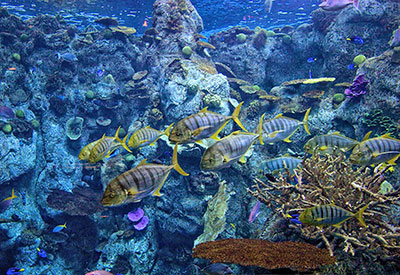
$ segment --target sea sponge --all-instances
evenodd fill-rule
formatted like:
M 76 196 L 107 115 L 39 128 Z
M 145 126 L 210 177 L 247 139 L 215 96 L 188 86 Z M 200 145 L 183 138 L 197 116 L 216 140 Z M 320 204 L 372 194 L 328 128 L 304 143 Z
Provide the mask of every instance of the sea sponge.
M 365 62 L 366 58 L 364 55 L 359 55 L 355 57 L 354 56 L 353 63 L 354 65 L 358 66 Z
M 87 92 L 86 90 L 85 97 L 90 100 L 94 99 L 95 95 L 93 91 L 92 90 L 88 90 Z
M 236 35 L 236 37 L 239 43 L 244 43 L 246 41 L 247 37 L 248 36 L 242 33 L 240 33 Z
M 24 117 L 25 119 L 25 115 L 23 110 L 18 109 L 18 111 L 17 109 L 15 113 L 16 117 L 23 119 Z
M 266 31 L 266 33 L 267 37 L 271 37 L 276 35 L 277 34 L 273 31 Z
M 217 108 L 221 105 L 222 101 L 220 96 L 218 95 L 217 95 L 208 94 L 204 96 L 203 101 L 204 105 L 209 106 L 211 108 Z
M 5 124 L 4 126 L 3 124 L 2 131 L 6 134 L 10 134 L 12 131 L 12 126 L 9 124 Z
M 69 119 L 66 124 L 66 134 L 70 140 L 76 140 L 80 138 L 82 131 L 84 119 L 80 117 L 73 117 Z
M 192 53 L 193 52 L 191 47 L 190 46 L 186 46 L 182 48 L 182 53 L 187 57 L 189 57 Z
M 335 104 L 339 104 L 345 100 L 345 95 L 342 93 L 337 93 L 336 94 L 335 93 L 333 97 L 333 101 Z
M 12 59 L 17 62 L 20 62 L 21 61 L 21 57 L 20 54 L 16 53 L 13 53 L 12 55 Z

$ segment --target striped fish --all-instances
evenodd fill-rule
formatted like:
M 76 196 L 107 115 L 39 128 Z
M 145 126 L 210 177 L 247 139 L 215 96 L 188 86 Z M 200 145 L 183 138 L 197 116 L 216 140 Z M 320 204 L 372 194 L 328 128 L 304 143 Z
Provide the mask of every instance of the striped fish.
M 200 165 L 202 170 L 217 170 L 229 167 L 235 161 L 239 159 L 243 163 L 245 162 L 244 155 L 254 143 L 258 138 L 261 144 L 263 144 L 262 137 L 262 125 L 264 114 L 260 120 L 257 131 L 257 133 L 249 133 L 237 131 L 223 138 L 207 148 L 202 157 Z
M 263 167 L 263 168 L 264 173 L 276 174 L 285 169 L 285 165 L 293 173 L 293 169 L 298 167 L 301 163 L 302 159 L 294 157 L 290 157 L 288 156 L 286 157 L 280 157 L 267 160 L 262 163 L 261 167 Z
M 368 206 L 368 204 L 362 208 L 356 213 L 354 214 L 340 207 L 331 204 L 329 205 L 317 206 L 305 209 L 305 211 L 301 213 L 298 219 L 302 224 L 309 225 L 318 226 L 331 225 L 336 227 L 340 227 L 340 225 L 349 219 L 355 217 L 359 220 L 362 225 L 366 227 L 367 226 L 362 216 L 365 210 Z
M 226 116 L 213 112 L 207 110 L 207 107 L 200 111 L 200 112 L 185 118 L 179 121 L 173 128 L 170 134 L 169 139 L 170 143 L 189 143 L 198 141 L 210 137 L 218 140 L 218 134 L 232 118 L 243 130 L 247 132 L 247 131 L 238 118 L 241 107 L 243 103 L 242 101 L 235 109 L 232 116 Z
M 386 162 L 392 165 L 396 165 L 395 162 L 400 155 L 400 140 L 393 138 L 388 134 L 378 137 L 364 140 L 355 146 L 349 158 L 352 163 L 362 165 L 369 165 L 373 164 Z
M 141 201 L 145 197 L 150 195 L 157 196 L 161 196 L 160 190 L 172 169 L 174 169 L 184 176 L 189 176 L 186 172 L 182 170 L 177 161 L 177 145 L 175 145 L 173 154 L 172 165 L 166 165 L 146 163 L 146 160 L 142 161 L 139 165 L 113 179 L 106 188 L 101 203 L 106 206 L 115 206 L 128 203 Z
M 102 138 L 96 142 L 96 143 L 90 151 L 89 157 L 88 160 L 89 162 L 94 163 L 99 161 L 110 156 L 113 152 L 121 146 L 123 146 L 128 152 L 132 151 L 127 147 L 126 142 L 128 136 L 127 134 L 123 140 L 122 140 L 118 137 L 120 128 L 119 126 L 114 137 L 109 137 L 104 134 Z
M 162 135 L 166 135 L 169 136 L 170 131 L 173 125 L 173 122 L 166 130 L 162 132 L 158 130 L 152 128 L 148 126 L 144 128 L 139 129 L 131 135 L 131 136 L 128 142 L 128 146 L 134 148 L 143 147 L 148 145 L 153 146 L 154 146 L 156 142 Z
M 305 116 L 302 122 L 298 120 L 292 118 L 286 117 L 280 114 L 274 118 L 267 120 L 263 125 L 263 133 L 264 143 L 272 144 L 279 141 L 291 142 L 290 138 L 295 132 L 299 127 L 301 125 L 303 125 L 307 133 L 310 134 L 308 127 L 308 118 L 311 107 L 306 112 Z
M 313 154 L 316 149 L 319 151 L 326 153 L 331 153 L 335 147 L 344 152 L 348 151 L 359 143 L 359 142 L 353 139 L 346 137 L 342 135 L 338 132 L 335 132 L 330 134 L 316 136 L 307 141 L 307 142 L 304 146 L 304 150 L 308 153 Z

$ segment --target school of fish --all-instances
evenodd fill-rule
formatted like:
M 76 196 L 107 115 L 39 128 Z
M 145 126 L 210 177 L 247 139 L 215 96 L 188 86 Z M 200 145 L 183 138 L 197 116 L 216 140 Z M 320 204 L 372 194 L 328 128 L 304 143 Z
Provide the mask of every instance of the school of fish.
M 207 147 L 200 161 L 200 169 L 214 171 L 230 167 L 236 161 L 244 163 L 246 154 L 257 141 L 262 145 L 266 144 L 273 144 L 281 141 L 288 142 L 301 125 L 309 135 L 308 120 L 311 109 L 307 109 L 303 121 L 284 116 L 280 114 L 264 122 L 265 113 L 261 116 L 255 133 L 248 132 L 239 119 L 242 103 L 238 104 L 231 116 L 226 116 L 204 109 L 197 113 L 184 118 L 175 124 L 171 124 L 163 132 L 147 126 L 138 130 L 131 135 L 126 145 L 129 133 L 121 140 L 119 136 L 120 127 L 112 138 L 104 134 L 102 138 L 86 145 L 79 154 L 79 159 L 93 163 L 111 156 L 117 149 L 122 147 L 129 152 L 133 149 L 155 144 L 163 135 L 167 136 L 170 143 L 175 144 L 173 152 L 171 165 L 148 163 L 144 159 L 140 164 L 116 177 L 106 186 L 101 203 L 105 206 L 116 206 L 133 202 L 138 202 L 148 196 L 162 196 L 161 189 L 171 171 L 175 170 L 183 176 L 189 176 L 180 166 L 178 162 L 178 144 L 197 143 L 202 144 L 202 140 L 209 138 L 216 140 L 213 144 Z M 372 165 L 380 163 L 385 163 L 393 165 L 400 155 L 400 140 L 394 138 L 387 134 L 379 137 L 369 138 L 370 132 L 360 141 L 349 138 L 337 132 L 315 136 L 307 141 L 304 147 L 305 153 L 329 154 L 334 152 L 345 153 L 352 150 L 349 157 L 350 162 L 357 165 Z M 324 226 L 329 225 L 338 226 L 353 217 L 357 218 L 362 225 L 366 226 L 362 215 L 367 206 L 354 214 L 344 209 L 334 205 L 317 205 L 303 211 L 300 215 L 288 216 L 294 222 L 305 225 Z M 292 171 L 302 164 L 302 158 L 286 155 L 279 157 L 265 160 L 260 166 L 264 174 L 276 174 L 284 169 Z M 231 119 L 244 131 L 236 131 L 220 139 L 218 135 Z M 257 216 L 260 208 L 258 202 L 251 214 L 251 223 Z

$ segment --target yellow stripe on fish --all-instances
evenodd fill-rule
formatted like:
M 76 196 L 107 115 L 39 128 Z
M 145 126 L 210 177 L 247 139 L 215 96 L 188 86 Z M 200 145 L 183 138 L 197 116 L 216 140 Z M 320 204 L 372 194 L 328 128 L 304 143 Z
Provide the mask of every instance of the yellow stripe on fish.
M 349 219 L 354 217 L 358 219 L 363 226 L 367 227 L 367 226 L 362 216 L 368 205 L 367 205 L 362 208 L 356 213 L 354 214 L 340 207 L 331 204 L 329 205 L 324 205 L 312 207 L 305 209 L 305 211 L 301 213 L 298 219 L 302 224 L 309 225 L 318 226 L 331 225 L 336 227 L 340 227 L 340 225 Z
M 218 134 L 232 118 L 243 130 L 247 132 L 247 131 L 238 118 L 241 107 L 243 103 L 242 101 L 235 109 L 232 116 L 226 116 L 213 112 L 207 110 L 207 107 L 200 111 L 200 112 L 185 118 L 179 121 L 173 128 L 169 136 L 169 141 L 173 143 L 186 143 L 195 142 L 210 137 L 218 140 Z
M 160 191 L 171 170 L 174 169 L 184 176 L 189 176 L 179 165 L 177 159 L 177 146 L 176 144 L 173 153 L 172 165 L 168 165 L 152 164 L 148 163 L 144 160 L 137 166 L 113 179 L 106 188 L 102 200 L 102 204 L 106 206 L 115 206 L 132 202 L 139 202 L 145 197 L 150 195 L 157 196 L 161 196 Z
M 148 126 L 144 128 L 142 128 L 133 133 L 130 138 L 128 142 L 128 146 L 134 148 L 143 147 L 148 145 L 153 146 L 154 146 L 157 141 L 161 136 L 165 135 L 169 136 L 173 123 L 172 124 L 168 126 L 166 130 L 162 132 L 158 130 L 152 128 Z
M 290 138 L 295 132 L 299 127 L 301 125 L 303 125 L 307 133 L 310 134 L 308 127 L 308 118 L 311 108 L 308 108 L 302 122 L 298 120 L 292 118 L 286 117 L 280 114 L 274 118 L 267 120 L 263 125 L 263 134 L 264 142 L 270 144 L 280 141 L 291 142 Z
M 353 139 L 346 137 L 342 135 L 338 132 L 335 132 L 330 134 L 316 136 L 307 141 L 304 146 L 304 150 L 308 153 L 313 154 L 316 149 L 324 153 L 331 153 L 334 148 L 338 148 L 340 150 L 344 152 L 348 151 L 358 144 L 359 142 Z
M 400 140 L 393 138 L 388 134 L 378 137 L 364 140 L 355 146 L 349 158 L 352 163 L 356 164 L 365 165 L 369 165 L 373 164 L 386 162 L 392 165 L 396 165 L 395 162 L 400 155 Z
M 122 140 L 118 137 L 120 128 L 119 126 L 114 137 L 108 137 L 104 135 L 103 136 L 93 147 L 90 151 L 89 157 L 88 160 L 89 162 L 94 163 L 99 161 L 110 156 L 115 150 L 121 146 L 123 146 L 128 152 L 132 151 L 127 147 L 126 142 L 128 136 L 127 134 L 123 140 Z
M 235 161 L 239 159 L 241 162 L 245 162 L 244 156 L 254 142 L 258 139 L 262 145 L 263 144 L 262 137 L 262 125 L 264 114 L 260 120 L 257 131 L 257 133 L 249 133 L 237 131 L 226 137 L 218 141 L 209 147 L 205 152 L 202 157 L 200 165 L 202 170 L 217 170 L 229 167 Z

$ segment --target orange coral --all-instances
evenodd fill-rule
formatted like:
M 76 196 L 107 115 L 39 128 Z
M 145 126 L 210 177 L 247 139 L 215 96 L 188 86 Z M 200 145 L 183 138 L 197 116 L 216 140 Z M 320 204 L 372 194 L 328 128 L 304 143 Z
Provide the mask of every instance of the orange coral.
M 239 264 L 245 266 L 258 266 L 268 269 L 289 268 L 295 271 L 307 271 L 316 269 L 324 265 L 330 264 L 334 264 L 336 260 L 335 257 L 329 255 L 329 250 L 318 248 L 306 243 L 300 242 L 278 242 L 276 243 L 260 239 L 223 239 L 214 241 L 206 242 L 197 245 L 193 250 L 193 257 L 209 259 L 214 263 L 230 263 Z

